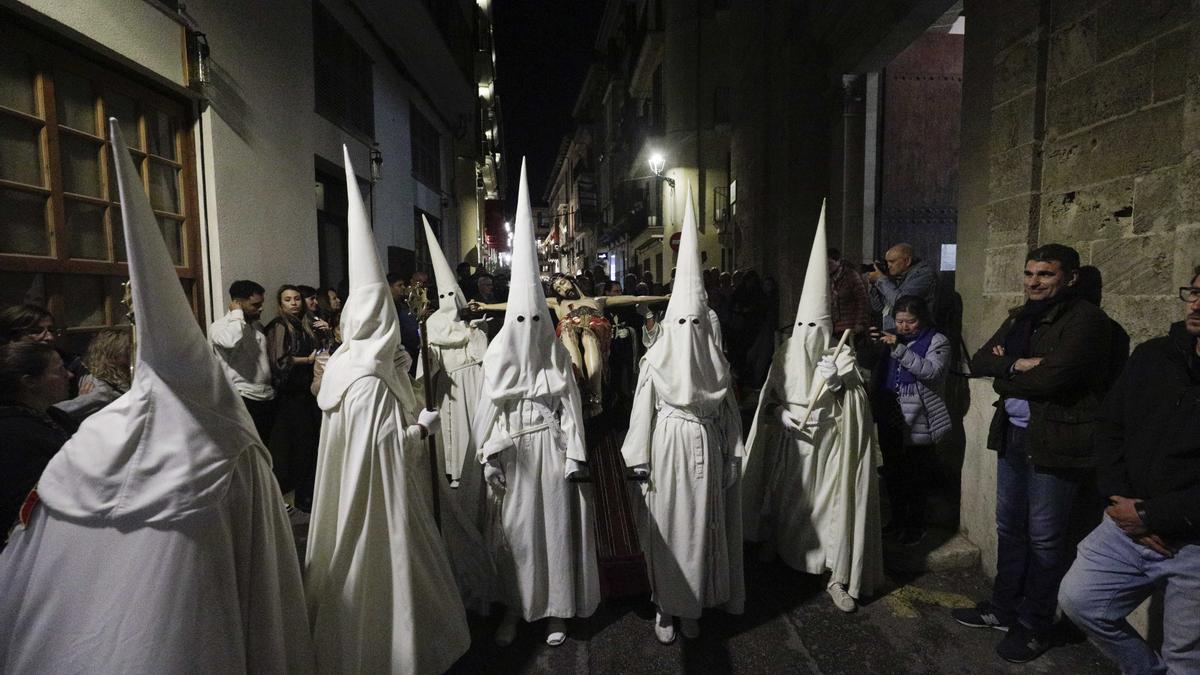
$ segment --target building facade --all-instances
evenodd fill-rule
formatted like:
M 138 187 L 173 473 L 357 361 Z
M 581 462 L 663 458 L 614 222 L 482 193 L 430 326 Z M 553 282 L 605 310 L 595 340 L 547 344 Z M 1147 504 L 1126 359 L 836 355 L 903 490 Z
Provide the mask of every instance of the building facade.
M 600 56 L 585 76 L 574 110 L 576 130 L 565 138 L 545 195 L 560 232 L 559 265 L 566 272 L 605 266 L 611 278 L 620 279 L 627 273 L 651 273 L 658 284 L 670 279 L 676 253 L 671 241 L 681 227 L 686 189 L 693 191 L 704 265 L 731 271 L 734 265 L 733 239 L 729 236 L 729 151 L 732 71 L 728 56 L 729 3 L 674 0 L 611 0 L 607 5 L 593 48 Z
M 111 183 L 104 117 L 117 115 L 130 139 L 183 284 L 203 321 L 224 312 L 228 283 L 246 277 L 268 287 L 267 316 L 274 314 L 273 290 L 283 283 L 335 286 L 346 278 L 345 197 L 341 145 L 349 150 L 372 215 L 381 257 L 393 272 L 408 273 L 426 264 L 420 215 L 429 217 L 447 250 L 465 260 L 478 256 L 483 200 L 499 198 L 503 179 L 499 102 L 494 93 L 495 62 L 488 3 L 471 1 L 267 0 L 252 3 L 211 0 L 183 3 L 159 0 L 64 3 L 47 0 L 0 0 L 0 123 L 6 126 L 0 158 L 0 266 L 6 303 L 42 298 L 56 314 L 74 345 L 100 327 L 125 323 L 119 284 L 126 279 L 116 186 Z

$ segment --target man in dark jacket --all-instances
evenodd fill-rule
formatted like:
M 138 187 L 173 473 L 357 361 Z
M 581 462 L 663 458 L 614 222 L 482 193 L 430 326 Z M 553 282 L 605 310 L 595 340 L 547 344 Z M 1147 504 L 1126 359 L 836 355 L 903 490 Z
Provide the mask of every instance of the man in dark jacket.
M 873 310 L 882 314 L 882 329 L 891 332 L 895 330 L 893 306 L 900 297 L 911 295 L 924 298 L 932 316 L 936 314 L 937 290 L 937 271 L 927 262 L 916 257 L 913 247 L 906 243 L 900 243 L 891 247 L 885 254 L 885 271 L 879 264 L 865 277 L 869 287 L 869 301 Z
M 954 618 L 964 625 L 999 629 L 1008 633 L 997 647 L 997 654 L 1011 662 L 1025 662 L 1036 658 L 1050 646 L 1048 633 L 1054 622 L 1058 586 L 1069 562 L 1068 532 L 1074 499 L 1088 471 L 1096 465 L 1093 437 L 1105 387 L 1110 345 L 1110 321 L 1101 309 L 1079 298 L 1074 291 L 1079 265 L 1079 254 L 1068 246 L 1049 244 L 1030 251 L 1024 272 L 1025 304 L 1013 312 L 996 333 L 972 358 L 972 372 L 994 378 L 993 388 L 1000 396 L 989 434 L 988 447 L 998 451 L 997 478 L 997 572 L 991 600 L 971 609 L 954 610 Z
M 1135 350 L 1108 397 L 1096 439 L 1096 448 L 1103 461 L 1099 469 L 1098 483 L 1111 502 L 1101 523 L 1080 545 L 1077 559 L 1062 583 L 1059 599 L 1062 608 L 1125 673 L 1200 673 L 1200 271 L 1197 267 L 1189 286 L 1180 289 L 1180 297 L 1186 304 L 1184 321 L 1172 325 L 1168 335 L 1145 342 Z M 1159 588 L 1164 591 L 1162 655 L 1155 653 L 1127 622 L 1127 615 Z

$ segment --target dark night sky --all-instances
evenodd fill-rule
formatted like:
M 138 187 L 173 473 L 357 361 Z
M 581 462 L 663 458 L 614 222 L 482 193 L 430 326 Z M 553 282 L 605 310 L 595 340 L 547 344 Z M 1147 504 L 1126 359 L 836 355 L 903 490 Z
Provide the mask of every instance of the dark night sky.
M 506 195 L 510 213 L 515 210 L 521 157 L 526 155 L 531 200 L 535 205 L 542 202 L 544 190 L 562 138 L 572 127 L 571 113 L 592 55 L 592 49 L 605 4 L 604 0 L 493 0 L 494 33 L 497 57 L 497 87 L 503 116 L 504 152 L 508 166 L 508 191 Z

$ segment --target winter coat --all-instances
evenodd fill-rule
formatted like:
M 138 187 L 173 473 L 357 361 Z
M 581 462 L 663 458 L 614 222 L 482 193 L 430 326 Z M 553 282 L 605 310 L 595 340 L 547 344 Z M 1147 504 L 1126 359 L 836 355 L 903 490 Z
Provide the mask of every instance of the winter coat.
M 1037 466 L 1061 468 L 1093 468 L 1098 461 L 1093 448 L 1093 439 L 1106 386 L 1111 345 L 1111 321 L 1103 311 L 1084 300 L 1070 297 L 1051 308 L 1037 323 L 1030 338 L 1029 357 L 1043 358 L 1039 365 L 1023 373 L 1012 370 L 1019 355 L 994 356 L 993 347 L 1004 345 L 1020 308 L 1014 310 L 995 334 L 972 358 L 971 366 L 973 374 L 993 377 L 993 390 L 1000 395 L 989 433 L 987 448 L 1002 451 L 1008 420 L 1003 403 L 1004 397 L 1028 400 L 1030 410 L 1027 445 L 1030 462 Z
M 1181 321 L 1171 327 L 1169 335 L 1146 341 L 1135 350 L 1107 398 L 1096 437 L 1096 450 L 1102 461 L 1098 470 L 1098 486 L 1104 496 L 1116 495 L 1142 500 L 1147 526 L 1153 533 L 1186 539 L 1200 538 L 1200 358 L 1195 351 L 1196 340 Z
M 934 445 L 950 431 L 952 422 L 941 394 L 951 351 L 950 341 L 944 334 L 934 333 L 925 356 L 921 357 L 906 344 L 898 341 L 891 349 L 891 360 L 885 359 L 881 361 L 882 368 L 891 363 L 910 373 L 917 381 L 906 388 L 902 384 L 897 392 L 885 392 L 896 396 L 904 422 L 904 439 L 906 445 Z
M 9 529 L 17 519 L 20 507 L 39 480 L 47 464 L 69 438 L 78 425 L 65 413 L 52 407 L 44 413 L 19 405 L 0 404 L 0 549 L 2 549 Z
M 885 330 L 891 331 L 896 328 L 892 309 L 897 300 L 901 297 L 910 295 L 920 297 L 926 301 L 930 314 L 934 315 L 936 310 L 937 290 L 937 271 L 925 260 L 917 260 L 901 277 L 895 278 L 885 275 L 870 284 L 869 291 L 869 299 L 872 309 L 882 314 L 882 323 Z

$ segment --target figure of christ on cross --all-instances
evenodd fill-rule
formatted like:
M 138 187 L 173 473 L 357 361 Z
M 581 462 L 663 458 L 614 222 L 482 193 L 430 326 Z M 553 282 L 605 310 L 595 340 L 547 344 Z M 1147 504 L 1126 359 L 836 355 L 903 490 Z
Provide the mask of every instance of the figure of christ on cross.
M 545 300 L 558 320 L 558 335 L 570 355 L 585 396 L 585 417 L 592 417 L 602 412 L 603 386 L 606 377 L 607 361 L 612 335 L 612 326 L 605 314 L 606 309 L 634 305 L 649 305 L 668 301 L 670 296 L 635 296 L 631 295 L 597 296 L 584 295 L 571 277 L 557 273 L 550 279 L 554 296 Z M 506 303 L 481 303 L 473 301 L 469 304 L 470 311 L 506 311 Z

